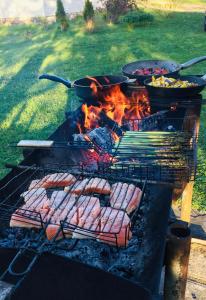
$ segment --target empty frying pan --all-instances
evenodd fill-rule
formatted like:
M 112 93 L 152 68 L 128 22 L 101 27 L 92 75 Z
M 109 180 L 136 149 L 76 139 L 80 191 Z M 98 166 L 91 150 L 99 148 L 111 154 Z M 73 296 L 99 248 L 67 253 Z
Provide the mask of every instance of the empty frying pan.
M 174 77 L 178 75 L 179 71 L 190 67 L 193 65 L 203 61 L 206 60 L 206 56 L 202 56 L 202 57 L 195 58 L 188 61 L 182 64 L 176 63 L 175 61 L 161 60 L 143 60 L 137 61 L 127 64 L 122 67 L 122 73 L 129 78 L 136 78 L 139 83 L 140 84 L 144 84 L 145 80 L 150 78 L 154 75 L 142 75 L 134 74 L 135 71 L 139 69 L 147 68 L 151 68 L 153 69 L 158 68 L 162 68 L 168 70 L 167 76 L 169 76 Z M 162 75 L 155 75 L 157 77 Z

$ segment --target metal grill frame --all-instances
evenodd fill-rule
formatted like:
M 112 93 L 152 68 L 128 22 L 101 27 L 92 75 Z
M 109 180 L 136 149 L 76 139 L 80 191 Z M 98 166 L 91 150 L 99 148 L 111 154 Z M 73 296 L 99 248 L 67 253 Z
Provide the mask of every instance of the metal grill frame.
M 34 211 L 34 209 L 25 209 L 20 207 L 22 200 L 20 196 L 14 205 L 10 205 L 6 204 L 10 197 L 20 189 L 27 184 L 24 182 L 19 186 L 7 197 L 0 202 L 0 220 L 5 222 L 10 220 L 12 214 L 15 213 L 19 218 L 23 217 L 28 219 L 29 224 L 33 223 L 34 227 L 38 226 L 35 224 L 39 224 L 38 229 L 40 229 L 39 236 L 39 241 L 42 237 L 42 235 L 47 230 L 48 225 L 52 224 L 51 219 L 55 212 L 61 205 L 65 199 L 64 197 L 59 205 L 54 212 L 46 222 L 40 213 Z M 89 229 L 85 229 L 77 225 L 75 226 L 71 224 L 66 222 L 66 217 L 65 220 L 61 220 L 58 232 L 54 237 L 49 243 L 55 242 L 58 238 L 60 231 L 64 238 L 67 230 L 77 230 L 80 234 L 90 238 L 94 231 Z M 130 229 L 133 227 L 136 221 L 138 213 L 144 197 L 146 182 L 143 184 L 135 184 L 139 186 L 139 185 L 143 186 L 142 193 L 139 206 L 132 212 L 130 220 L 130 224 L 127 226 L 125 234 L 125 243 L 124 247 L 126 247 L 126 242 L 129 236 Z M 54 169 L 50 170 L 46 170 L 40 167 L 38 168 L 34 166 L 29 167 L 19 166 L 24 170 L 17 175 L 20 176 L 24 172 L 33 170 L 32 174 L 27 178 L 27 183 L 34 179 L 40 172 L 44 176 L 48 173 L 54 172 Z M 78 176 L 76 180 L 87 178 L 93 178 L 97 177 L 104 179 L 109 180 L 110 183 L 120 182 L 121 180 L 116 179 L 112 179 L 108 177 L 97 174 L 84 174 L 82 171 L 77 174 L 73 174 Z M 98 234 L 104 234 L 104 241 L 111 241 L 111 236 L 112 234 L 115 240 L 114 246 L 118 247 L 117 236 L 121 229 L 121 225 L 118 232 L 114 232 L 98 231 Z M 84 193 L 84 190 L 79 196 L 78 194 L 75 204 L 77 203 L 79 199 Z M 6 184 L 8 187 L 16 177 Z M 128 183 L 135 183 L 134 180 L 128 180 L 127 178 Z M 98 195 L 94 194 L 87 197 L 94 197 Z M 59 169 L 55 171 L 61 172 L 66 169 L 60 170 Z M 22 221 L 22 224 L 28 222 Z M 67 173 L 71 173 L 69 169 Z M 75 183 L 70 187 L 72 188 Z M 4 189 L 4 186 L 0 190 Z M 54 190 L 58 190 L 55 187 Z M 37 200 L 35 198 L 34 202 Z M 40 201 L 37 205 L 42 201 Z M 33 202 L 30 204 L 34 204 Z

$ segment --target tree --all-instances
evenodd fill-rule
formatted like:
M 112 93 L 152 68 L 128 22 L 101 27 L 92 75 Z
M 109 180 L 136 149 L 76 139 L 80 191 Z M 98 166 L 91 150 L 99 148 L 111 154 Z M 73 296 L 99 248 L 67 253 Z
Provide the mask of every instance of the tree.
M 113 22 L 116 22 L 120 16 L 125 14 L 130 10 L 135 9 L 137 8 L 136 1 L 134 0 L 111 0 L 113 1 L 107 0 L 100 0 L 106 10 L 107 18 L 108 19 Z
M 66 14 L 64 8 L 63 4 L 61 0 L 57 0 L 56 18 L 56 21 L 60 24 L 61 28 L 62 32 L 63 31 L 67 30 L 68 26 L 69 26 Z
M 94 10 L 92 2 L 90 0 L 86 0 L 84 6 L 83 15 L 84 19 L 86 22 L 93 19 L 94 17 Z

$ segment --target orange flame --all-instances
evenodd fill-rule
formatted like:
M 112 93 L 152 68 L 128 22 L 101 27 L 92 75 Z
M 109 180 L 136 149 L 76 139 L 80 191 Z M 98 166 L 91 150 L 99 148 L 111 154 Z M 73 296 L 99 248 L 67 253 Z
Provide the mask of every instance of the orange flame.
M 97 79 L 93 77 L 88 76 L 86 77 L 92 81 L 90 85 L 91 90 L 92 88 L 93 94 L 93 95 L 97 95 L 98 91 L 98 86 L 101 90 L 102 89 L 102 85 L 99 83 Z
M 79 123 L 77 123 L 77 125 L 80 135 L 82 132 L 81 124 Z
M 98 107 L 94 106 L 92 106 L 88 107 L 87 104 L 83 104 L 82 106 L 82 110 L 84 113 L 85 120 L 84 123 L 84 127 L 87 129 L 91 129 L 99 127 L 98 123 L 99 119 L 99 113 L 100 113 L 102 109 Z
M 85 117 L 84 128 L 90 130 L 99 127 L 100 113 L 102 111 L 111 119 L 115 121 L 121 127 L 123 124 L 133 122 L 135 125 L 132 130 L 138 130 L 138 124 L 140 120 L 150 114 L 150 108 L 148 98 L 145 90 L 144 89 L 133 92 L 131 96 L 127 97 L 121 90 L 120 85 L 114 85 L 109 89 L 105 91 L 103 96 L 101 96 L 98 102 L 98 106 L 88 106 L 85 104 L 82 105 L 82 109 Z M 97 94 L 97 87 L 96 83 L 100 84 L 94 80 L 91 85 L 94 94 Z M 115 140 L 117 140 L 118 136 L 115 136 Z

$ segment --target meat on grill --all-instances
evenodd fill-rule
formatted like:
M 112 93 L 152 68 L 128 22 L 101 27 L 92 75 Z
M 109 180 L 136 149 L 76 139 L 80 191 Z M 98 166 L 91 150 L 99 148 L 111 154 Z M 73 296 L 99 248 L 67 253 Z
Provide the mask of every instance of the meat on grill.
M 40 188 L 40 184 L 39 184 L 41 181 L 41 179 L 34 179 L 36 180 L 32 180 L 28 188 L 28 190 L 36 189 Z
M 57 234 L 59 230 L 58 238 L 57 236 L 58 239 L 62 238 L 62 232 L 58 229 L 60 229 L 60 222 L 66 220 L 67 222 L 70 221 L 73 225 L 77 225 L 77 210 L 75 205 L 76 201 L 76 199 L 75 195 L 65 193 L 64 191 L 54 191 L 52 194 L 50 202 L 50 209 L 49 213 L 47 217 L 46 231 L 46 235 L 49 240 L 53 239 Z M 72 235 L 68 231 L 68 237 Z
M 85 188 L 85 193 L 91 193 L 106 194 L 104 195 L 110 194 L 111 190 L 111 188 L 109 182 L 107 180 L 95 177 L 95 178 L 90 179 L 88 183 Z
M 68 196 L 69 195 L 65 192 L 63 191 L 59 191 L 57 190 L 53 192 L 50 199 L 50 205 L 49 203 L 50 208 L 56 209 L 57 208 L 61 205 L 63 205 L 65 203 Z
M 73 187 L 65 187 L 65 189 L 63 190 L 68 191 L 77 194 L 88 194 L 92 193 L 105 194 L 105 195 L 110 194 L 111 190 L 111 188 L 109 183 L 107 180 L 99 178 L 96 177 L 96 178 L 87 179 L 87 178 L 81 181 L 77 181 L 74 185 Z
M 52 240 L 54 238 L 59 239 L 63 238 L 62 230 L 60 229 L 61 223 L 61 221 L 65 221 L 72 225 L 72 226 L 76 227 L 78 222 L 78 217 L 77 208 L 74 206 L 70 208 L 68 207 L 70 206 L 66 206 L 63 210 L 59 209 L 56 211 L 50 221 L 51 223 L 46 226 L 46 235 L 48 240 Z M 64 233 L 67 238 L 72 237 L 73 227 L 70 229 L 66 228 L 66 230 L 64 230 Z
M 33 180 L 30 185 L 29 188 L 29 189 L 36 188 L 48 188 L 63 187 L 71 185 L 75 183 L 76 182 L 76 178 L 71 174 L 67 173 L 53 173 L 55 174 L 50 174 L 44 177 L 40 180 Z
M 38 212 L 34 211 L 30 211 L 24 208 L 24 206 L 22 206 L 22 207 L 16 210 L 12 215 L 10 221 L 10 227 L 14 227 L 33 228 L 41 228 L 42 226 L 42 220 L 46 220 L 45 219 L 48 213 L 48 210 L 46 209 L 40 209 L 40 211 Z
M 112 191 L 110 197 L 110 201 L 111 207 L 124 210 L 129 214 L 136 209 L 139 205 L 142 193 L 142 192 L 139 188 L 132 184 L 123 183 L 119 182 L 112 185 Z
M 44 188 L 34 188 L 36 189 L 32 189 L 22 193 L 21 196 L 22 197 L 23 197 L 25 202 L 27 202 L 27 201 L 32 199 L 34 201 L 38 198 L 45 197 L 47 196 L 46 191 L 46 189 Z
M 89 196 L 81 196 L 78 200 L 76 206 L 77 206 L 78 214 L 78 228 L 74 231 L 73 236 L 73 238 L 80 238 L 78 239 L 87 238 L 95 238 L 98 233 L 99 229 L 99 223 L 98 216 L 100 215 L 101 209 L 99 199 L 95 197 Z
M 34 228 L 32 227 L 40 228 L 42 225 L 42 221 L 45 220 L 49 210 L 48 211 L 49 200 L 47 196 L 48 195 L 42 194 L 44 195 L 40 195 L 37 197 L 32 197 L 28 198 L 25 204 L 14 212 L 11 217 L 10 224 L 11 227 L 23 227 Z
M 48 222 L 49 218 L 54 214 L 55 209 L 60 205 L 62 210 L 67 203 L 64 199 L 70 200 L 70 206 L 73 206 L 76 200 L 74 197 L 70 196 L 62 191 L 55 191 L 52 195 L 50 200 L 45 193 L 40 194 L 39 197 L 35 197 L 31 196 L 22 207 L 16 210 L 12 215 L 10 223 L 10 227 L 28 227 L 30 228 L 35 227 L 39 228 L 42 227 L 42 222 L 44 223 Z M 28 192 L 30 193 L 33 191 L 31 190 Z
M 72 175 L 68 173 L 57 173 L 48 175 L 42 179 L 32 181 L 27 192 L 21 194 L 25 201 L 24 205 L 15 211 L 12 215 L 10 222 L 10 227 L 17 227 L 40 228 L 44 227 L 48 240 L 56 239 L 60 239 L 64 236 L 70 238 L 72 237 L 80 239 L 87 238 L 93 238 L 111 245 L 126 246 L 132 235 L 130 228 L 130 219 L 127 214 L 130 214 L 139 204 L 142 192 L 135 185 L 120 182 L 116 183 L 111 186 L 107 180 L 96 177 L 92 178 L 86 178 L 82 180 L 78 180 Z M 101 208 L 99 199 L 88 194 L 99 194 L 110 195 L 110 203 L 111 207 L 105 207 Z M 50 198 L 48 198 L 46 188 L 60 187 L 64 186 L 64 190 L 54 190 Z
M 129 240 L 132 236 L 132 234 L 130 230 L 130 220 L 128 216 L 125 212 L 109 207 L 104 207 L 101 209 L 100 226 L 100 233 L 97 237 L 97 240 L 112 245 L 117 245 L 118 247 L 125 246 L 127 245 Z
M 77 180 L 75 184 L 71 187 L 72 186 L 66 186 L 64 189 L 65 192 L 73 193 L 77 195 L 79 195 L 83 193 L 87 184 L 89 180 L 90 179 L 85 178 L 87 179 L 85 179 L 81 181 L 82 180 Z

